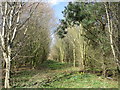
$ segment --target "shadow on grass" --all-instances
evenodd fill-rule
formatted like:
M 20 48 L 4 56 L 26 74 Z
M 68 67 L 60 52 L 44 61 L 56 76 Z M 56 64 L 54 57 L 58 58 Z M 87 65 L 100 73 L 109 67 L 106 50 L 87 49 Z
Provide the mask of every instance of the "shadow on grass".
M 99 77 L 96 75 L 95 75 L 88 73 L 80 72 L 77 70 L 78 71 L 74 71 L 77 69 L 70 69 L 70 73 L 68 69 L 68 67 L 69 69 L 72 65 L 64 63 L 57 62 L 52 60 L 48 60 L 44 62 L 44 63 L 39 66 L 40 68 L 39 70 L 31 69 L 32 70 L 25 69 L 27 70 L 20 71 L 12 76 L 11 82 L 11 86 L 14 88 L 77 88 L 87 88 L 85 87 L 94 88 L 100 88 L 106 86 L 104 87 L 111 88 L 115 88 L 117 87 L 117 83 L 114 81 L 105 80 L 101 77 Z
M 72 66 L 71 64 L 63 63 L 51 60 L 49 60 L 45 61 L 42 65 L 41 63 L 40 67 L 45 69 L 46 68 L 52 70 L 62 69 Z
M 12 75 L 11 76 L 11 85 L 13 88 L 20 87 L 27 87 L 31 85 L 32 85 L 33 81 L 31 83 L 30 80 L 31 78 L 35 77 L 35 76 L 40 74 L 41 73 L 45 73 L 43 72 L 48 73 L 47 71 L 52 70 L 57 70 L 64 69 L 71 66 L 71 65 L 65 63 L 61 63 L 56 61 L 50 60 L 48 60 L 44 62 L 40 65 L 38 70 L 34 69 L 29 69 L 27 68 L 23 70 L 21 70 L 17 72 Z
M 21 87 L 27 86 L 28 81 L 29 83 L 30 78 L 39 73 L 35 70 L 23 70 L 21 71 L 20 71 L 12 75 L 11 74 L 11 78 L 10 82 L 12 83 L 10 83 L 13 89 L 14 88 L 22 86 Z

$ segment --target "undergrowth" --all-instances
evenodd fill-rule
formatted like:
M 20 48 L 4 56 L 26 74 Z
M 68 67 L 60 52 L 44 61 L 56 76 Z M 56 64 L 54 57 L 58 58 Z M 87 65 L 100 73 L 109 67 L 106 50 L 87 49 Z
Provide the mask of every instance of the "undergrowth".
M 43 68 L 40 70 L 28 70 L 20 71 L 17 73 L 11 76 L 11 86 L 14 88 L 117 88 L 118 86 L 118 85 L 117 81 L 109 80 L 106 79 L 101 76 L 96 76 L 98 75 L 88 73 L 80 72 L 75 68 L 71 67 L 71 64 L 61 63 L 54 61 L 49 60 L 45 62 L 39 66 Z

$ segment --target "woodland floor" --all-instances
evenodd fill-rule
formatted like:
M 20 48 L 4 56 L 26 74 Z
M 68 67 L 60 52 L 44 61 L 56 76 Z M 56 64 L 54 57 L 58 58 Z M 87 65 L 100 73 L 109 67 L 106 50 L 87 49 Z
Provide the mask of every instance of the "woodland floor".
M 11 84 L 12 87 L 15 88 L 118 88 L 118 82 L 114 80 L 109 80 L 100 76 L 95 75 L 97 74 L 86 73 L 82 72 L 78 67 L 75 68 L 70 65 L 63 63 L 61 63 L 49 60 L 50 61 L 47 61 L 39 67 L 42 67 L 38 70 L 32 69 L 21 70 L 15 74 L 12 75 Z

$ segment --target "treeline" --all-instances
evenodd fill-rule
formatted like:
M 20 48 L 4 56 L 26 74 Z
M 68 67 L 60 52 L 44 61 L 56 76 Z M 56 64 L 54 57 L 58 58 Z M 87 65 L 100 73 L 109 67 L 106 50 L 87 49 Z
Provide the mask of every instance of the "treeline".
M 50 29 L 53 27 L 54 23 L 52 22 L 54 18 L 53 15 L 54 17 L 53 13 L 54 14 L 52 9 L 48 3 L 39 3 L 39 4 L 30 18 L 27 22 L 26 24 L 26 28 L 22 30 L 24 32 L 19 32 L 17 36 L 15 41 L 15 45 L 13 49 L 14 49 L 13 51 L 13 55 L 17 53 L 17 54 L 12 61 L 12 66 L 16 68 L 16 69 L 24 66 L 26 67 L 35 68 L 39 68 L 40 64 L 47 60 L 47 59 L 49 52 L 51 42 L 50 33 Z M 22 34 L 25 33 L 25 35 Z
M 52 8 L 49 3 L 41 2 L 36 3 L 32 2 L 2 2 L 0 3 L 1 7 L 0 6 L 1 11 L 0 16 L 1 20 L 1 24 L 0 29 L 1 27 L 0 34 L 0 39 L 1 39 L 0 43 L 0 47 L 1 49 L 0 53 L 2 53 L 2 57 L 1 62 L 2 60 L 3 79 L 3 83 L 2 83 L 5 88 L 10 88 L 10 83 L 11 79 L 10 78 L 11 74 L 15 74 L 13 73 L 20 68 L 39 68 L 40 64 L 41 64 L 45 61 L 46 61 L 49 54 L 50 44 L 51 44 L 50 31 L 53 27 L 56 24 L 52 21 L 55 21 L 54 14 L 54 12 Z
M 117 76 L 118 72 L 120 69 L 120 65 L 118 55 L 120 54 L 118 46 L 119 40 L 118 32 L 120 28 L 119 22 L 120 16 L 119 18 L 120 3 L 94 3 L 71 2 L 70 1 L 68 5 L 67 5 L 62 13 L 64 14 L 64 19 L 62 19 L 60 24 L 57 30 L 56 31 L 56 40 L 51 52 L 53 60 L 57 60 L 57 61 L 70 63 L 75 67 L 80 67 L 81 70 L 86 70 L 92 72 L 100 72 L 102 75 L 107 76 L 113 76 L 111 77 Z

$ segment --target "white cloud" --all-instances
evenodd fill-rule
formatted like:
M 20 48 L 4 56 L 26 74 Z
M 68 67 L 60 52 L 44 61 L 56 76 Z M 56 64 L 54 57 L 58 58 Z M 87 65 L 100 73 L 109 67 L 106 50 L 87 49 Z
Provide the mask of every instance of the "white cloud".
M 60 3 L 61 2 L 66 1 L 64 0 L 51 0 L 49 1 L 52 5 L 56 5 Z
M 47 1 L 53 5 L 56 5 L 60 3 L 60 2 L 64 2 L 75 1 L 73 0 L 49 0 Z

